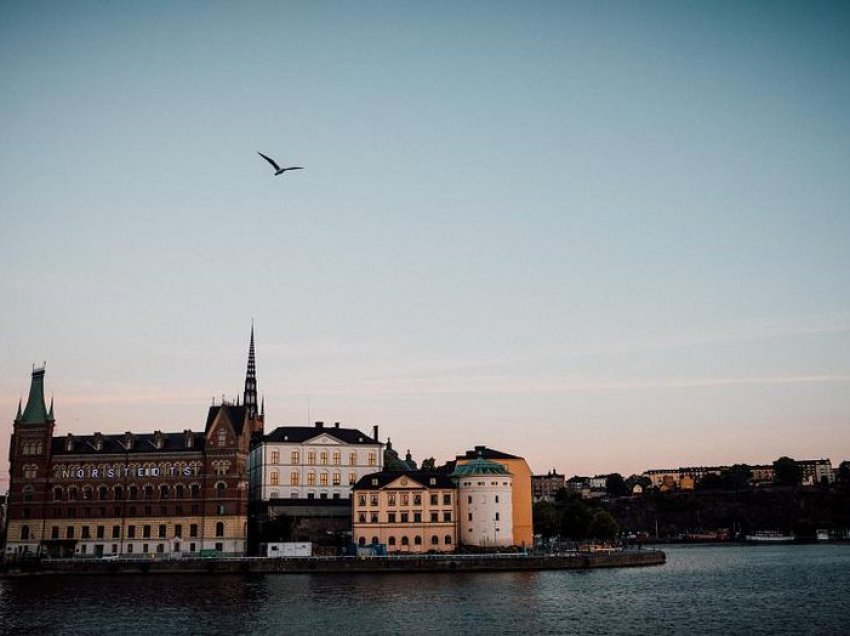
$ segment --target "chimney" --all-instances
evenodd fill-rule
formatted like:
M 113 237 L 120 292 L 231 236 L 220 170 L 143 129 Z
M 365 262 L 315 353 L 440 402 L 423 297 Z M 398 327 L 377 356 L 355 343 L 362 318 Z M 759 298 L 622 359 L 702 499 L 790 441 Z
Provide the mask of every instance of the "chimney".
M 340 422 L 335 422 L 334 424 L 334 428 L 337 429 L 341 428 L 340 427 Z
M 378 425 L 374 425 L 373 428 L 373 440 L 374 438 L 377 442 L 378 440 L 379 430 Z
M 322 429 L 324 425 L 324 422 L 322 421 L 316 421 L 315 424 L 315 428 L 320 429 Z

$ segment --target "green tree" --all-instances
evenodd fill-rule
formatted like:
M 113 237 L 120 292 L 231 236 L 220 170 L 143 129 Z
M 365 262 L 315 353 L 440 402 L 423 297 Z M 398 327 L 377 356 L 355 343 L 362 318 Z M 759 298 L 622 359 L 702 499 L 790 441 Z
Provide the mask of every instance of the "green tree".
M 588 529 L 588 535 L 593 538 L 605 540 L 610 540 L 617 537 L 620 530 L 620 526 L 611 514 L 603 510 L 599 510 L 593 516 Z
M 568 499 L 563 509 L 561 517 L 561 535 L 574 540 L 580 540 L 586 538 L 588 529 L 591 519 L 591 514 L 589 509 L 585 503 L 578 497 L 573 497 Z
M 749 488 L 750 482 L 753 476 L 751 468 L 745 464 L 735 464 L 724 472 L 724 476 L 730 489 L 741 490 Z
M 435 470 L 435 457 L 431 457 L 423 460 L 420 469 L 423 470 Z
M 850 485 L 850 461 L 845 460 L 840 463 L 838 468 L 837 479 L 840 484 L 845 485 Z
M 555 506 L 548 502 L 542 501 L 534 504 L 533 509 L 533 524 L 534 532 L 541 534 L 547 538 L 552 537 L 557 535 L 559 531 L 558 515 Z
M 786 456 L 783 456 L 773 462 L 774 471 L 775 475 L 774 480 L 778 485 L 789 486 L 798 486 L 802 481 L 802 470 L 795 460 Z
M 612 473 L 606 477 L 606 491 L 610 497 L 620 497 L 626 495 L 628 492 L 625 481 L 622 475 L 618 473 Z

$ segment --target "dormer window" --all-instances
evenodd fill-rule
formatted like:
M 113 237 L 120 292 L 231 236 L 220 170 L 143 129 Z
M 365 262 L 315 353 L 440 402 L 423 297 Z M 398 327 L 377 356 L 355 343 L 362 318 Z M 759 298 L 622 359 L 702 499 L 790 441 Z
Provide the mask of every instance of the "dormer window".
M 376 478 L 373 478 L 372 481 L 372 485 L 374 486 L 378 486 L 379 482 L 380 481 Z
M 101 433 L 95 433 L 94 440 L 94 446 L 95 450 L 99 452 L 103 450 L 103 437 Z
M 66 452 L 72 452 L 74 449 L 74 440 L 73 436 L 70 432 L 66 438 L 65 447 Z
M 226 431 L 222 429 L 218 433 L 218 438 L 217 442 L 218 446 L 225 446 L 227 443 L 227 435 Z
M 432 477 L 429 479 L 429 483 L 431 486 L 435 486 L 436 484 L 436 478 Z

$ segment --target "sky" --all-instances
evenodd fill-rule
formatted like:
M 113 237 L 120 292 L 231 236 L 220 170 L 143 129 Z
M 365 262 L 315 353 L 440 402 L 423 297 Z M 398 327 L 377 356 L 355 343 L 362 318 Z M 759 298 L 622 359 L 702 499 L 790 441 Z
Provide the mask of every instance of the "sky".
M 202 429 L 210 402 L 242 392 L 251 324 L 255 327 L 258 387 L 266 406 L 266 430 L 320 420 L 368 431 L 376 424 L 399 450 L 443 461 L 478 444 L 524 456 L 537 474 L 554 468 L 567 476 L 693 465 L 771 462 L 777 458 L 850 460 L 850 5 L 845 2 L 98 2 L 0 2 L 0 410 L 0 454 L 4 463 L 18 400 L 27 396 L 32 365 L 47 362 L 47 396 L 55 399 L 56 435 Z M 257 151 L 306 169 L 276 177 Z

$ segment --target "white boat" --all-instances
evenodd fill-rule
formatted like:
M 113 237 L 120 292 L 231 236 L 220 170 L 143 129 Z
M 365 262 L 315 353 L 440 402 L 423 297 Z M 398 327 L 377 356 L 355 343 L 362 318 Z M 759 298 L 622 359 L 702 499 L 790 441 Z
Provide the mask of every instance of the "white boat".
M 793 533 L 789 534 L 784 534 L 777 531 L 758 531 L 753 534 L 745 536 L 745 540 L 750 543 L 787 543 L 795 541 L 796 537 Z

